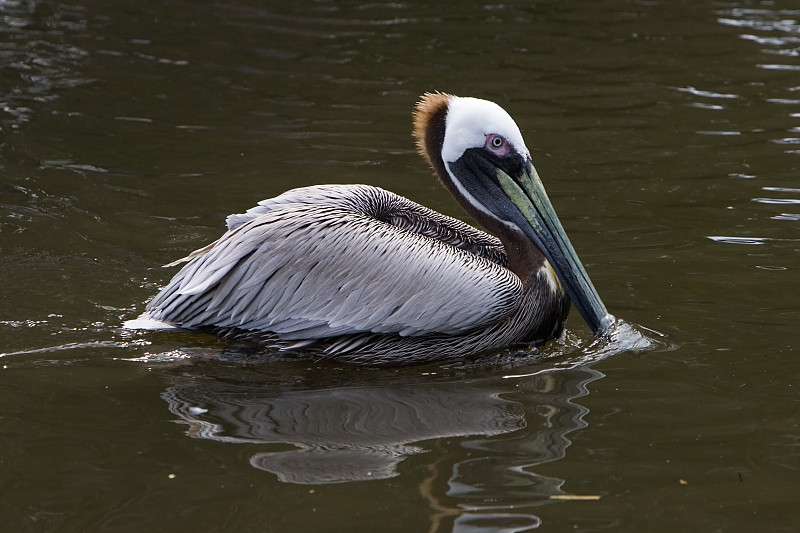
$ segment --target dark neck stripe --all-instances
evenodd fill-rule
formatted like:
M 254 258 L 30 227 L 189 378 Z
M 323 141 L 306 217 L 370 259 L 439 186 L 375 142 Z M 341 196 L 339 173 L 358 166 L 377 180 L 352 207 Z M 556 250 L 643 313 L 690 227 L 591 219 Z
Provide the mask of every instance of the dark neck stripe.
M 447 111 L 448 106 L 441 106 L 432 114 L 428 120 L 428 124 L 425 130 L 425 149 L 430 158 L 431 165 L 432 165 L 436 174 L 444 180 L 448 175 L 442 157 L 442 149 L 445 136 Z

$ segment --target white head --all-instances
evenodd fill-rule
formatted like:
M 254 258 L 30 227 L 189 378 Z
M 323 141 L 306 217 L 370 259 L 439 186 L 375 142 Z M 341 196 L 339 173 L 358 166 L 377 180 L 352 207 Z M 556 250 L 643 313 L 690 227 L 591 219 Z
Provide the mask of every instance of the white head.
M 488 135 L 500 135 L 524 158 L 528 158 L 530 154 L 525 144 L 520 130 L 510 115 L 501 107 L 493 102 L 476 98 L 451 96 L 449 101 L 444 140 L 441 154 L 444 162 L 452 162 L 457 160 L 467 149 L 484 147 Z

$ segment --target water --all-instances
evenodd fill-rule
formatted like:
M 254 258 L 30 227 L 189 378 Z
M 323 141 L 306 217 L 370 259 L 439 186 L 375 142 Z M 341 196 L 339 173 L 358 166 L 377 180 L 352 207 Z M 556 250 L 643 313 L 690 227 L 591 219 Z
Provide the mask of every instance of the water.
M 346 3 L 37 2 L 0 0 L 0 365 L 0 487 L 0 517 L 9 531 L 462 531 L 795 531 L 800 464 L 797 363 L 792 350 L 798 343 L 800 104 L 800 12 L 788 2 L 734 2 Z M 361 182 L 385 187 L 450 215 L 464 217 L 413 150 L 409 113 L 419 94 L 435 89 L 496 100 L 517 119 L 556 209 L 610 311 L 654 341 L 648 349 L 628 349 L 636 334 L 628 328 L 617 350 L 590 346 L 590 335 L 577 316 L 570 320 L 567 340 L 547 346 L 541 359 L 489 360 L 393 370 L 324 365 L 233 363 L 239 347 L 204 335 L 126 334 L 120 328 L 173 273 L 159 267 L 218 237 L 225 217 L 296 185 Z

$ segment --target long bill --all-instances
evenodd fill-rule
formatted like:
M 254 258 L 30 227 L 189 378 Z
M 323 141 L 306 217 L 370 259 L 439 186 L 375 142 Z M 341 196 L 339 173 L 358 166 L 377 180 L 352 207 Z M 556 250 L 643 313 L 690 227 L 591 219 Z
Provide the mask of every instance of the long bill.
M 518 209 L 528 224 L 522 224 L 521 229 L 533 240 L 549 261 L 574 305 L 596 336 L 602 335 L 610 331 L 615 319 L 607 310 L 571 244 L 549 199 L 542 183 L 532 163 L 528 159 L 520 175 L 512 178 L 501 169 L 497 168 L 497 179 L 505 193 Z

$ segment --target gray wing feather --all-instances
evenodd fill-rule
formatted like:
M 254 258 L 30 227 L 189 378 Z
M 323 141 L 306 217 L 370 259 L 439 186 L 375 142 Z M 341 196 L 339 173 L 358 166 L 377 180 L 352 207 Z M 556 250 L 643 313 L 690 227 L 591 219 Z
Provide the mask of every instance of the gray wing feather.
M 245 214 L 228 217 L 229 231 L 214 243 L 192 254 L 189 261 L 148 307 L 147 315 L 153 319 L 190 328 L 213 326 L 275 332 L 284 338 L 301 340 L 364 332 L 412 336 L 434 333 L 457 334 L 495 322 L 513 311 L 523 289 L 520 280 L 501 265 L 505 257 L 498 240 L 464 223 L 435 212 L 392 193 L 374 187 L 356 186 L 321 186 L 297 189 L 263 202 Z

